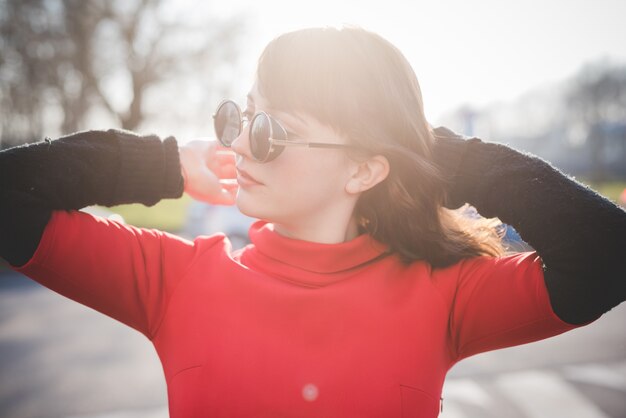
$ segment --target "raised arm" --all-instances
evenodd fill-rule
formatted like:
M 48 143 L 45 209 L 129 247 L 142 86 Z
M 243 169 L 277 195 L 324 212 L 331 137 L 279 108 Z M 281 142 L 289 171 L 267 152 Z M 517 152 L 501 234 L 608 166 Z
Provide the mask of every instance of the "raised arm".
M 163 198 L 181 197 L 183 190 L 183 183 L 176 140 L 172 137 L 162 140 L 154 135 L 140 136 L 127 131 L 110 130 L 81 132 L 53 140 L 17 147 L 0 152 L 0 256 L 16 267 L 26 263 L 34 253 L 53 210 L 72 210 L 95 204 L 110 206 L 125 203 L 142 203 L 146 205 L 153 205 Z
M 208 252 L 221 251 L 224 244 L 222 236 L 205 237 L 192 242 L 162 231 L 138 228 L 96 217 L 74 210 L 93 204 L 108 206 L 131 202 L 152 205 L 164 198 L 181 196 L 184 188 L 183 173 L 190 174 L 185 184 L 189 191 L 209 202 L 227 202 L 219 180 L 223 173 L 234 169 L 234 158 L 213 159 L 217 146 L 212 141 L 202 141 L 195 149 L 179 148 L 174 138 L 161 139 L 155 136 L 141 136 L 128 132 L 111 130 L 83 132 L 58 139 L 11 149 L 0 153 L 0 254 L 18 271 L 56 292 L 129 325 L 151 338 L 155 336 L 178 284 L 186 278 L 185 273 L 191 264 L 204 259 Z
M 445 128 L 436 129 L 435 161 L 449 176 L 448 207 L 455 208 L 467 202 L 476 207 L 484 217 L 499 217 L 503 222 L 512 225 L 528 243 L 534 247 L 544 262 L 544 276 L 553 310 L 563 320 L 571 324 L 582 324 L 592 320 L 626 300 L 626 277 L 624 263 L 626 252 L 626 213 L 614 204 L 559 171 L 543 160 L 499 144 L 483 142 L 475 138 L 464 140 Z
M 6 150 L 0 152 L 0 256 L 14 266 L 25 264 L 33 254 L 53 210 L 73 210 L 96 204 L 106 206 L 128 203 L 141 203 L 150 207 L 163 198 L 178 198 L 185 191 L 195 198 L 213 204 L 234 204 L 236 188 L 234 181 L 235 173 L 233 153 L 220 148 L 216 141 L 196 140 L 179 147 L 173 136 L 162 140 L 154 135 L 141 136 L 131 132 L 111 129 L 107 131 L 87 131 Z

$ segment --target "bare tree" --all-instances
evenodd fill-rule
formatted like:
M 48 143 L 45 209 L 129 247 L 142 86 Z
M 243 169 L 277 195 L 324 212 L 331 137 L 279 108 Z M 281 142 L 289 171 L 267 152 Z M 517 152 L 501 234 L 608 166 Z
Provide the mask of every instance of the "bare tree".
M 167 98 L 164 88 L 178 82 L 208 90 L 215 82 L 215 76 L 234 65 L 237 55 L 237 46 L 242 27 L 237 19 L 219 20 L 209 18 L 191 23 L 188 19 L 172 18 L 173 0 L 0 0 L 0 136 L 3 146 L 39 139 L 55 123 L 61 134 L 89 128 L 89 116 L 95 112 L 107 117 L 115 124 L 126 129 L 135 130 L 148 118 L 157 116 L 149 114 L 148 107 L 157 108 L 158 112 L 169 113 L 173 106 L 186 100 L 184 89 L 178 89 Z M 148 96 L 160 98 L 160 106 L 151 105 Z
M 605 164 L 606 128 L 612 124 L 626 122 L 626 67 L 622 65 L 613 65 L 606 61 L 602 60 L 585 66 L 575 78 L 571 86 L 569 93 L 566 97 L 566 103 L 571 123 L 581 127 L 587 134 L 587 139 L 591 152 L 591 181 L 604 181 L 605 173 Z

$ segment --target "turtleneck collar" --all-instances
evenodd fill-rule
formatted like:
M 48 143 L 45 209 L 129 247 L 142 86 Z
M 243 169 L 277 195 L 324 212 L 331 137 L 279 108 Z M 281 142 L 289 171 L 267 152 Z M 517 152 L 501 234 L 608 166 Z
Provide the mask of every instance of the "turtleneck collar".
M 314 285 L 323 285 L 341 279 L 327 277 L 329 274 L 347 272 L 370 262 L 385 254 L 388 248 L 367 234 L 361 235 L 350 241 L 334 244 L 325 244 L 306 241 L 285 237 L 275 231 L 273 224 L 263 221 L 257 221 L 250 228 L 249 234 L 253 246 L 249 246 L 242 254 L 241 262 L 254 268 L 274 275 L 289 276 L 289 281 L 301 281 L 305 284 Z

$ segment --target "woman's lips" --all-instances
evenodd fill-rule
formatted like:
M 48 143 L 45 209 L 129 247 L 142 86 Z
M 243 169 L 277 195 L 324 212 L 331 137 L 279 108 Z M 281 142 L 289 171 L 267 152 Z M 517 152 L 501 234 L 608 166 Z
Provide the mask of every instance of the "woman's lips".
M 238 168 L 237 171 L 237 180 L 238 184 L 242 187 L 246 187 L 258 185 L 262 185 L 262 183 L 260 182 L 243 170 Z

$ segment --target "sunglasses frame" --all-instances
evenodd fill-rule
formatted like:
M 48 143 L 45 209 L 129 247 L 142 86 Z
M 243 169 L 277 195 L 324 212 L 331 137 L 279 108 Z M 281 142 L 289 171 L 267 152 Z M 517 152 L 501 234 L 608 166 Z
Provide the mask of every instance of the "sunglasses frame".
M 266 112 L 261 111 L 254 114 L 247 126 L 249 130 L 249 141 L 252 141 L 252 128 L 258 117 L 263 117 L 267 119 L 269 126 L 269 135 L 267 139 L 269 143 L 268 151 L 263 158 L 259 158 L 255 155 L 252 155 L 256 162 L 265 163 L 272 161 L 283 151 L 286 146 L 296 146 L 312 148 L 346 149 L 355 148 L 353 145 L 328 142 L 320 142 L 296 141 L 288 140 L 288 135 L 286 129 L 281 125 L 279 121 L 273 118 Z M 243 126 L 244 122 L 243 115 L 239 106 L 236 102 L 230 99 L 226 99 L 221 101 L 213 115 L 214 124 L 214 128 L 219 141 L 226 147 L 230 147 L 233 143 L 226 144 L 217 133 L 217 115 L 224 105 L 230 103 L 234 105 L 239 117 L 239 128 L 237 138 L 243 131 Z M 282 132 L 285 139 L 275 138 L 274 126 L 278 126 Z

